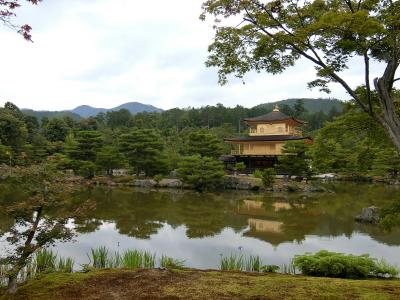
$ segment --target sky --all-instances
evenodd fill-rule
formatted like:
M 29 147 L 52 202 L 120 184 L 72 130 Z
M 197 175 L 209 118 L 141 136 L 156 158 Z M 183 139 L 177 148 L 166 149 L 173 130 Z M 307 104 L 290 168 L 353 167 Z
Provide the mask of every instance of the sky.
M 135 101 L 156 106 L 163 109 L 193 107 L 198 107 L 220 103 L 229 107 L 240 105 L 248 107 L 289 98 L 322 97 L 331 97 L 345 100 L 350 98 L 339 85 L 333 85 L 331 95 L 307 89 L 307 82 L 315 78 L 315 68 L 304 61 L 299 61 L 296 66 L 278 75 L 250 73 L 245 78 L 245 84 L 234 78 L 224 87 L 218 84 L 217 70 L 205 67 L 208 46 L 212 41 L 214 35 L 211 22 L 199 21 L 202 0 L 155 0 L 151 1 L 121 0 L 44 0 L 39 6 L 25 4 L 17 10 L 17 24 L 31 24 L 34 43 L 27 42 L 19 35 L 5 26 L 0 26 L 0 39 L 2 43 L 0 50 L 0 106 L 9 100 L 20 107 L 38 110 L 61 110 L 70 109 L 83 104 L 98 107 L 111 108 L 126 102 Z M 344 76 L 354 86 L 359 85 L 362 78 L 362 64 L 355 60 Z M 372 74 L 380 74 L 383 70 L 376 65 Z

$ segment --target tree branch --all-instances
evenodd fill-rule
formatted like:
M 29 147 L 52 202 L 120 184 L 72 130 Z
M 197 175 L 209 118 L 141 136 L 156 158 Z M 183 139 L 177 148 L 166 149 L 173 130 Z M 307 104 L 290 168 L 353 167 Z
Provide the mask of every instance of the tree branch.
M 354 13 L 355 12 L 353 8 L 351 0 L 345 0 L 344 2 L 346 3 L 352 13 Z
M 373 114 L 373 110 L 371 98 L 370 76 L 370 65 L 369 61 L 370 59 L 366 51 L 364 54 L 365 73 L 365 83 L 366 87 L 368 104 L 370 116 L 371 115 Z

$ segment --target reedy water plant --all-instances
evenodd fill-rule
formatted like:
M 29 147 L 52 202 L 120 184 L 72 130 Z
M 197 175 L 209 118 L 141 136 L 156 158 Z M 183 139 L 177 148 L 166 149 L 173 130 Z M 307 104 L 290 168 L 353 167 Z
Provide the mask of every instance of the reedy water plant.
M 251 255 L 249 257 L 245 258 L 244 270 L 248 272 L 260 272 L 261 270 L 262 264 L 261 259 L 259 256 L 255 256 Z
M 156 255 L 151 253 L 147 251 L 144 251 L 143 254 L 143 262 L 142 267 L 145 268 L 153 268 L 155 267 Z
M 288 264 L 285 264 L 281 265 L 280 269 L 280 273 L 285 274 L 296 275 L 296 267 L 292 259 Z
M 68 257 L 69 258 L 62 258 L 60 257 L 57 263 L 57 270 L 58 272 L 67 273 L 72 273 L 74 269 L 74 265 L 75 263 L 73 259 Z
M 92 248 L 91 251 L 90 256 L 88 253 L 87 255 L 93 267 L 98 269 L 102 269 L 110 267 L 113 263 L 111 258 L 109 256 L 109 251 L 106 247 L 102 246 L 97 248 Z
M 231 254 L 230 256 L 226 257 L 224 257 L 221 253 L 220 268 L 221 270 L 228 271 L 241 271 L 245 269 L 245 262 L 243 258 L 243 255 Z
M 123 253 L 121 262 L 123 268 L 132 269 L 134 269 L 141 268 L 143 264 L 143 254 L 141 251 L 135 250 L 127 250 Z
M 51 250 L 46 249 L 42 249 L 38 251 L 37 251 L 34 258 L 34 262 L 36 269 L 36 273 L 40 273 L 47 272 L 55 271 L 56 269 L 57 254 L 56 254 Z

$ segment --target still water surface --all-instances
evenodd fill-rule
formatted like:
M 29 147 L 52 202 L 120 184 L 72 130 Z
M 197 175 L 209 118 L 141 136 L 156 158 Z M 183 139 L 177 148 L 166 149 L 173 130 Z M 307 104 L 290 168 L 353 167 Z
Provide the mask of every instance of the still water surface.
M 75 220 L 73 225 L 79 233 L 73 242 L 58 244 L 55 248 L 59 255 L 73 257 L 78 265 L 89 262 L 87 255 L 92 247 L 107 246 L 112 252 L 127 249 L 141 249 L 185 260 L 188 267 L 203 268 L 217 268 L 219 264 L 220 254 L 228 255 L 234 253 L 259 255 L 265 264 L 286 265 L 294 255 L 326 249 L 332 251 L 356 254 L 369 253 L 372 257 L 385 258 L 389 263 L 400 265 L 400 229 L 387 234 L 374 225 L 357 224 L 354 220 L 354 216 L 360 213 L 361 209 L 368 206 L 383 206 L 400 196 L 400 191 L 392 187 L 382 186 L 341 184 L 330 187 L 335 193 L 313 194 L 272 194 L 239 192 L 233 191 L 220 194 L 201 194 L 190 191 L 153 191 L 138 189 L 112 189 L 102 188 L 88 189 L 74 196 L 81 200 L 91 199 L 97 202 L 97 209 L 85 220 Z

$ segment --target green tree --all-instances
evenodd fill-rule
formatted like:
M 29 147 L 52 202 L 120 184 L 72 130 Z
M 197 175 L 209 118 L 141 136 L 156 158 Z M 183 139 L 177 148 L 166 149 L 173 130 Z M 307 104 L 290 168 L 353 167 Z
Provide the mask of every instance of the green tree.
M 67 150 L 68 153 L 71 158 L 77 160 L 88 161 L 95 162 L 97 154 L 102 145 L 102 137 L 100 132 L 94 131 L 81 131 L 76 134 L 75 139 Z
M 84 211 L 91 206 L 86 203 L 75 204 L 70 201 L 69 193 L 70 191 L 69 185 L 65 182 L 63 174 L 55 170 L 49 164 L 43 164 L 39 166 L 34 166 L 27 168 L 16 168 L 11 170 L 4 168 L 0 169 L 1 177 L 6 177 L 8 183 L 18 187 L 18 189 L 24 193 L 24 197 L 4 203 L 0 203 L 0 211 L 6 213 L 7 217 L 12 218 L 14 222 L 10 229 L 6 231 L 0 231 L 0 237 L 6 237 L 5 241 L 8 251 L 0 253 L 0 262 L 12 266 L 7 273 L 8 279 L 8 293 L 15 293 L 17 289 L 17 281 L 18 275 L 24 268 L 33 254 L 38 250 L 58 242 L 68 241 L 73 237 L 74 231 L 67 223 L 72 218 L 82 216 Z M 51 217 L 49 212 L 57 209 L 58 213 L 57 217 Z
M 124 166 L 124 159 L 122 155 L 115 146 L 103 146 L 97 154 L 96 163 L 96 165 L 102 169 L 103 170 L 105 170 L 108 176 L 112 176 L 113 174 L 113 170 Z
M 189 134 L 187 140 L 187 144 L 186 153 L 190 155 L 194 155 L 198 154 L 203 157 L 207 157 L 218 158 L 222 154 L 221 139 L 218 139 L 217 136 L 211 133 L 206 130 L 195 130 Z
M 375 173 L 382 173 L 386 167 L 385 166 L 389 161 L 386 153 L 396 153 L 395 149 L 384 133 L 384 131 L 372 118 L 365 114 L 351 109 L 348 113 L 337 118 L 331 122 L 327 122 L 325 126 L 319 131 L 315 138 L 311 153 L 313 160 L 313 165 L 314 169 L 320 172 L 338 172 L 350 175 L 364 175 L 369 174 L 373 168 Z M 392 156 L 393 166 L 395 166 L 396 156 Z
M 295 118 L 299 118 L 303 116 L 306 112 L 306 110 L 304 106 L 304 101 L 301 99 L 297 99 L 293 107 L 294 112 L 294 116 Z
M 241 78 L 247 73 L 253 70 L 277 74 L 292 66 L 301 58 L 315 66 L 317 79 L 309 83 L 309 87 L 317 87 L 329 93 L 328 83 L 338 83 L 354 99 L 360 108 L 382 126 L 396 148 L 400 151 L 400 119 L 395 107 L 396 98 L 395 81 L 400 79 L 395 77 L 400 61 L 400 29 L 400 1 L 377 0 L 343 1 L 329 0 L 307 1 L 293 1 L 289 0 L 273 1 L 245 0 L 208 0 L 203 3 L 202 20 L 209 14 L 215 21 L 215 39 L 209 47 L 210 54 L 207 61 L 207 67 L 218 67 L 220 84 L 226 84 L 228 75 L 233 74 Z M 360 88 L 352 88 L 350 82 L 343 76 L 343 71 L 354 66 L 348 62 L 355 57 L 360 58 L 363 64 L 364 75 L 360 76 L 359 84 Z M 371 61 L 379 61 L 384 70 L 380 78 L 374 80 L 375 92 L 371 85 Z M 241 19 L 240 25 L 236 20 Z
M 289 105 L 285 104 L 281 106 L 280 109 L 281 112 L 289 116 L 290 116 L 294 117 L 295 113 L 294 111 Z
M 0 164 L 6 164 L 10 165 L 10 163 L 12 152 L 11 148 L 0 144 Z
M 164 173 L 165 173 L 167 164 L 163 153 L 164 145 L 161 137 L 155 130 L 147 129 L 138 129 L 136 128 L 128 133 L 120 136 L 119 143 L 120 150 L 125 156 L 130 166 L 134 168 L 137 175 L 144 171 L 147 176 Z
M 385 230 L 390 231 L 395 227 L 400 225 L 400 200 L 395 198 L 394 202 L 387 206 L 382 209 L 380 213 L 381 221 L 380 219 L 380 224 Z
M 274 168 L 268 168 L 262 171 L 262 180 L 264 187 L 268 188 L 272 188 L 275 181 L 276 173 L 276 172 Z
M 372 166 L 372 170 L 375 174 L 380 175 L 394 177 L 398 177 L 400 170 L 400 154 L 393 148 L 380 149 L 376 154 L 376 157 L 373 162 Z
M 96 166 L 95 162 L 97 157 L 98 152 L 102 146 L 103 140 L 100 132 L 95 131 L 81 131 L 76 134 L 75 140 L 71 137 L 67 137 L 67 147 L 66 151 L 69 157 L 72 159 L 71 164 L 72 169 L 79 174 L 87 178 L 92 178 L 95 174 Z
M 34 116 L 24 116 L 26 127 L 28 134 L 28 142 L 32 142 L 32 141 L 37 134 L 38 134 L 40 126 L 38 119 Z
M 303 141 L 290 141 L 285 144 L 282 151 L 283 155 L 279 157 L 278 162 L 278 168 L 285 172 L 289 177 L 294 176 L 298 176 L 303 177 L 308 175 L 310 171 L 310 165 L 309 158 L 307 153 L 310 147 Z
M 17 115 L 8 109 L 0 109 L 0 142 L 4 145 L 12 147 L 16 152 L 26 141 L 28 132 L 25 125 L 24 121 L 20 119 Z
M 130 112 L 126 109 L 120 109 L 122 110 L 107 112 L 106 114 L 106 118 L 107 124 L 111 129 L 115 129 L 119 127 L 127 127 L 129 126 L 132 119 L 132 116 Z
M 67 135 L 70 128 L 68 126 L 64 121 L 63 119 L 55 118 L 53 118 L 44 126 L 43 131 L 44 131 L 44 135 L 48 140 L 52 142 L 61 141 L 65 141 L 65 139 Z
M 182 181 L 187 184 L 193 185 L 195 189 L 202 191 L 205 190 L 214 189 L 220 186 L 222 183 L 223 176 L 225 175 L 224 169 L 222 163 L 212 158 L 208 157 L 201 157 L 199 154 L 194 156 L 187 156 L 183 158 L 179 164 L 178 170 L 178 174 Z

